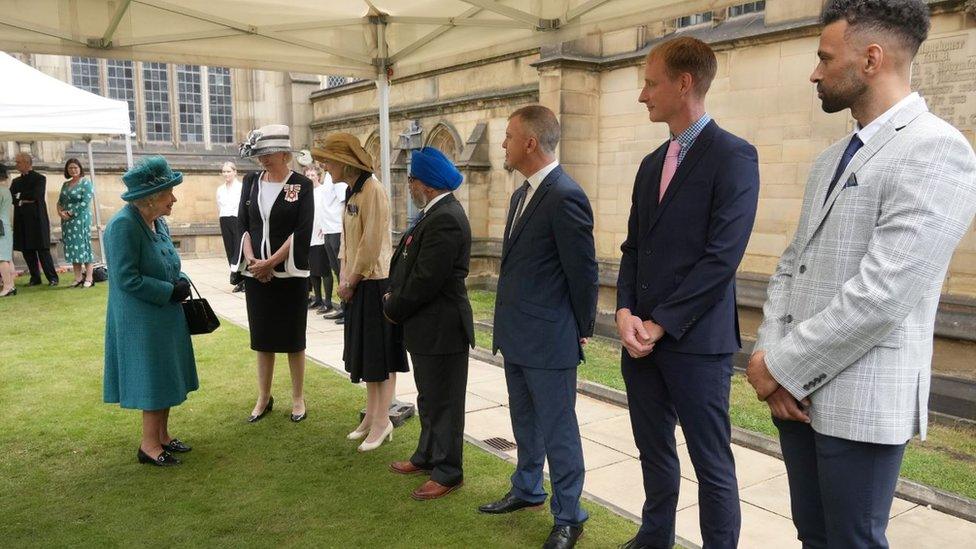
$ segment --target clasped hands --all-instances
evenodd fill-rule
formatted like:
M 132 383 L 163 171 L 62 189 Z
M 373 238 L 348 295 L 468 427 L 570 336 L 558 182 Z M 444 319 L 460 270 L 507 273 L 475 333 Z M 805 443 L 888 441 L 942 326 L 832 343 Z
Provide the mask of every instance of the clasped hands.
M 254 278 L 263 283 L 268 283 L 273 277 L 274 267 L 275 265 L 269 260 L 265 260 L 249 257 L 247 260 L 247 270 L 252 274 Z
M 799 401 L 788 391 L 777 382 L 769 372 L 765 360 L 765 351 L 759 350 L 751 355 L 746 371 L 747 379 L 755 390 L 758 400 L 766 402 L 775 418 L 782 420 L 798 421 L 810 423 L 810 418 L 805 409 L 812 404 L 808 398 Z
M 627 309 L 619 309 L 616 314 L 616 323 L 619 336 L 624 347 L 632 358 L 638 359 L 649 355 L 657 342 L 664 336 L 665 332 L 664 328 L 652 320 L 642 320 Z

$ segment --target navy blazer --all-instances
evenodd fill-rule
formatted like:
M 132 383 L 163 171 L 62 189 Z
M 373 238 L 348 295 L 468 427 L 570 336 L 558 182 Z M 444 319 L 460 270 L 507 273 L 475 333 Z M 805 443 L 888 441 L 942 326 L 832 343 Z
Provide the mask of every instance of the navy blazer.
M 497 287 L 493 334 L 493 354 L 501 350 L 506 361 L 520 366 L 553 369 L 575 368 L 584 357 L 578 339 L 591 336 L 594 328 L 598 293 L 598 275 L 593 236 L 593 214 L 587 197 L 581 187 L 558 165 L 538 186 L 512 231 L 512 223 L 518 192 L 513 194 L 510 204 Z
M 643 320 L 652 319 L 667 331 L 655 348 L 693 354 L 720 354 L 737 352 L 741 345 L 735 291 L 735 275 L 745 251 L 754 222 L 759 194 L 758 157 L 754 147 L 710 121 L 702 131 L 679 166 L 660 204 L 658 200 L 663 163 L 668 144 L 664 144 L 643 160 L 635 180 L 627 237 L 623 244 L 617 287 L 617 309 L 626 308 Z

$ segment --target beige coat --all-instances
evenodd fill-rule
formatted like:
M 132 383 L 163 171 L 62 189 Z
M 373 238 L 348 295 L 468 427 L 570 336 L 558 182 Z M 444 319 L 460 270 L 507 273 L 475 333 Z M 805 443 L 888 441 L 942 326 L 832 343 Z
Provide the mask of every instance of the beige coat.
M 377 179 L 371 177 L 365 181 L 361 191 L 352 195 L 347 202 L 343 215 L 343 227 L 339 255 L 342 264 L 343 276 L 348 276 L 354 273 L 360 274 L 366 279 L 386 279 L 389 275 L 389 266 L 392 253 L 389 200 L 383 187 Z

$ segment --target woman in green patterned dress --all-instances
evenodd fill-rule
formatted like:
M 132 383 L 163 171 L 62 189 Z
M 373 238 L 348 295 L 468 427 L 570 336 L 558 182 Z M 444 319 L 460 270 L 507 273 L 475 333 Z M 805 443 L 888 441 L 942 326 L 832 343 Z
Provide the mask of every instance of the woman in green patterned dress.
M 65 260 L 72 263 L 75 279 L 72 287 L 82 287 L 87 288 L 93 286 L 93 255 L 90 236 L 90 229 L 92 221 L 91 205 L 94 191 L 92 181 L 84 175 L 84 171 L 80 162 L 75 158 L 69 158 L 65 164 L 64 175 L 67 181 L 63 184 L 57 206 L 58 214 L 61 218 L 62 238 Z

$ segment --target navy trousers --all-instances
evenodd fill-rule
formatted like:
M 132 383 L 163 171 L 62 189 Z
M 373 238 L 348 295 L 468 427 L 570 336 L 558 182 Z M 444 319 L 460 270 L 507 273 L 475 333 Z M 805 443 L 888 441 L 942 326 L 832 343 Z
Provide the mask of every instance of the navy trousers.
M 553 494 L 549 505 L 556 525 L 581 525 L 589 516 L 580 504 L 585 472 L 580 434 L 575 409 L 577 368 L 557 369 L 527 368 L 505 361 L 505 373 L 509 397 L 511 419 L 517 446 L 517 466 L 511 478 L 513 495 L 526 501 L 541 503 L 548 497 L 543 487 L 543 463 L 548 459 Z
M 798 532 L 798 537 L 805 549 L 834 548 L 854 549 L 887 548 L 886 528 L 904 451 L 906 444 L 888 445 L 853 441 L 816 433 L 808 423 L 773 419 L 778 429 L 789 482 L 793 520 Z
M 672 548 L 675 541 L 675 522 L 680 480 L 680 468 L 675 439 L 675 422 L 680 421 L 698 482 L 699 518 L 704 548 L 736 548 L 741 520 L 734 459 L 731 450 L 731 429 L 729 415 L 729 394 L 733 370 L 732 355 L 696 355 L 656 350 L 643 359 L 633 359 L 624 351 L 622 366 L 632 426 L 642 469 L 645 494 L 641 526 L 636 537 L 639 543 L 656 548 Z

